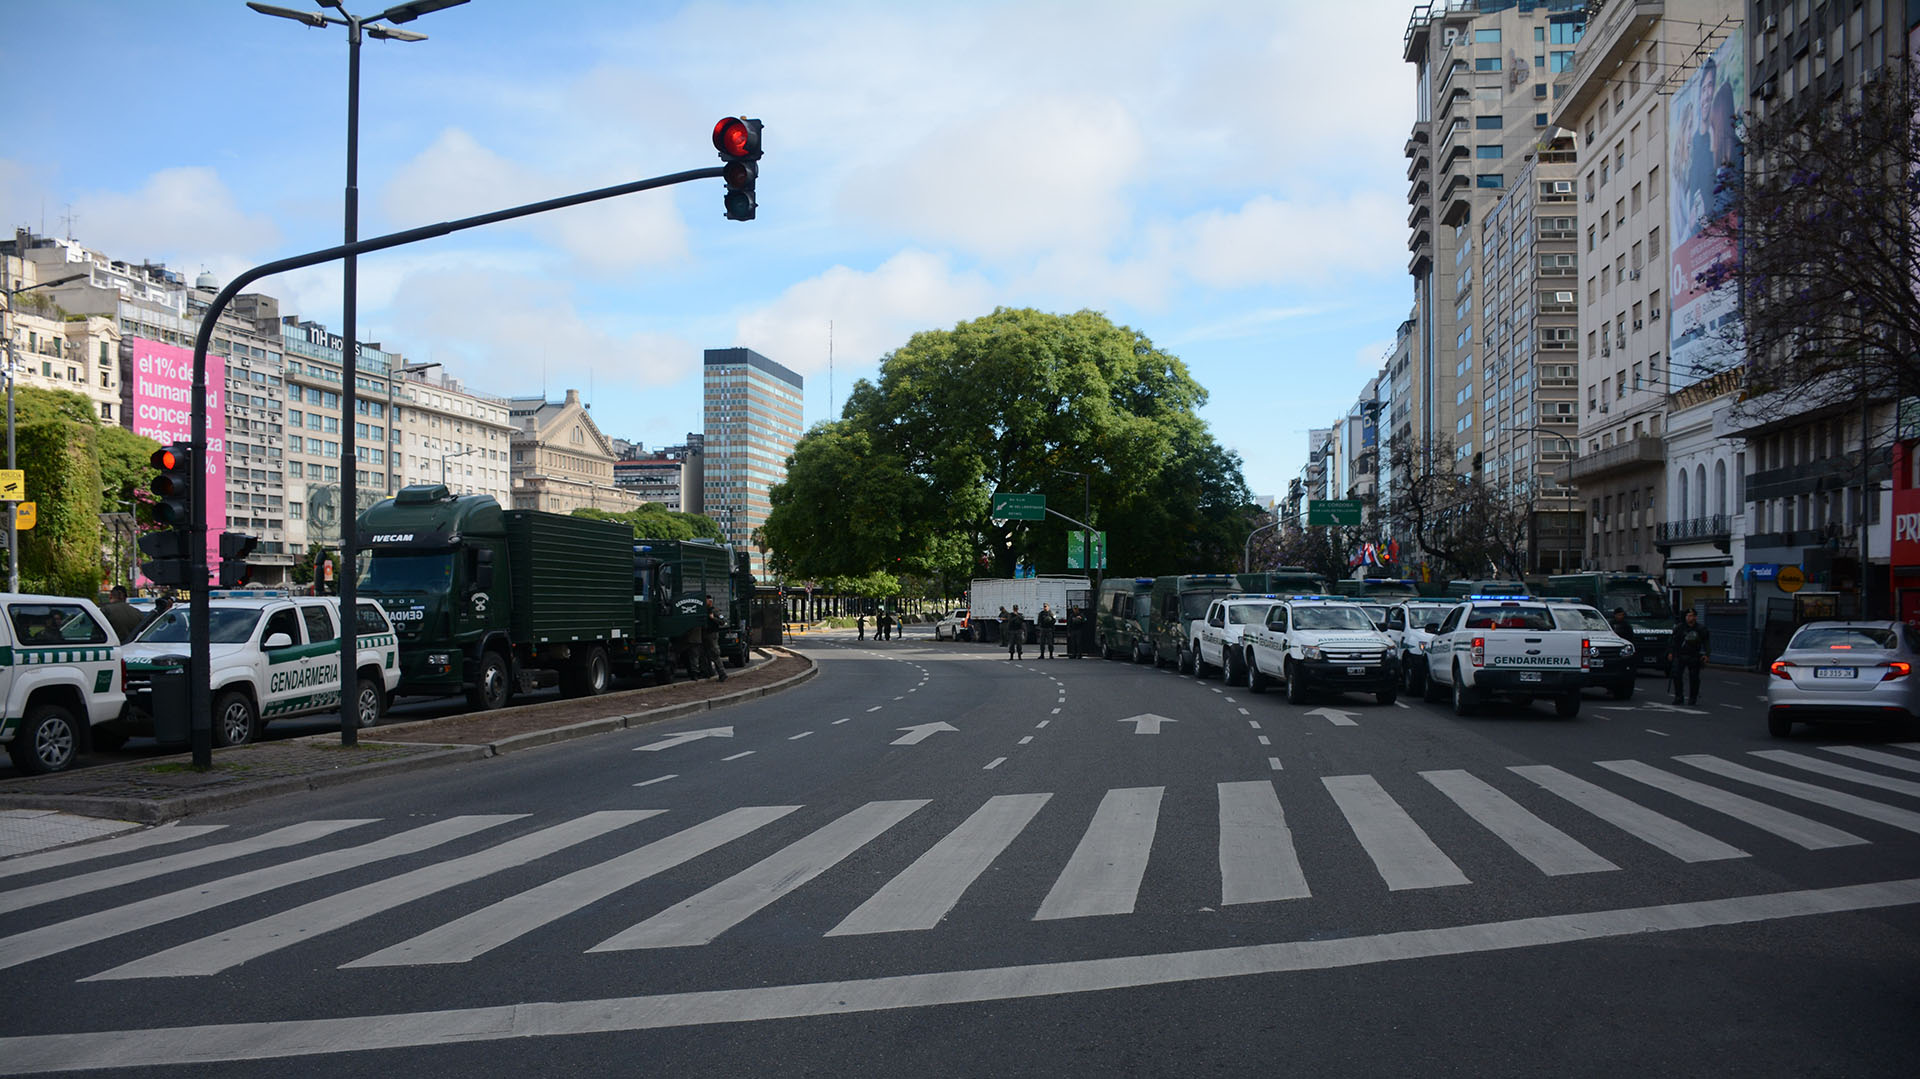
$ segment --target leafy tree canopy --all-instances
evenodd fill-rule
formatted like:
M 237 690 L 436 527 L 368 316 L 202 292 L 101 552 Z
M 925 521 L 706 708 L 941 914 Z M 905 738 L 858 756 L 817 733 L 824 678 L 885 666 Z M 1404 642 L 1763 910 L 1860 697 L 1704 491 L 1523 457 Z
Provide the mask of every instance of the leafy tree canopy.
M 701 539 L 721 540 L 725 535 L 717 524 L 705 516 L 668 510 L 656 504 L 646 503 L 634 510 L 619 513 L 596 509 L 576 509 L 572 515 L 597 520 L 619 521 L 627 524 L 633 529 L 635 538 L 667 539 L 672 540 Z
M 840 419 L 818 426 L 803 438 L 789 463 L 788 480 L 774 490 L 765 532 L 776 569 L 800 577 L 855 577 L 875 570 L 926 577 L 1008 576 L 1021 561 L 1048 573 L 1065 571 L 1068 524 L 1053 516 L 1042 522 L 992 521 L 989 506 L 993 492 L 1043 493 L 1049 508 L 1109 532 L 1109 570 L 1160 574 L 1235 568 L 1254 516 L 1237 456 L 1216 444 L 1195 411 L 1207 397 L 1178 358 L 1158 349 L 1145 336 L 1087 310 L 1068 315 L 1004 308 L 949 330 L 921 332 L 882 361 L 879 382 L 857 382 Z

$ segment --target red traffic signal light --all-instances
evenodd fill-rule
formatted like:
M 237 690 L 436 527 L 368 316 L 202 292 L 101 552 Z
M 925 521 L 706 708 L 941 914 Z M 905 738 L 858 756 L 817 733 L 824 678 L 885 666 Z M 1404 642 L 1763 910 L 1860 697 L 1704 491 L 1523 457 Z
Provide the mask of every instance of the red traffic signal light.
M 762 155 L 761 144 L 762 121 L 741 117 L 724 117 L 716 123 L 713 133 L 713 144 L 726 164 L 722 173 L 726 188 L 724 199 L 725 215 L 730 220 L 754 220 L 757 204 L 755 189 L 759 160 Z
M 193 456 L 186 444 L 174 443 L 157 449 L 150 457 L 150 465 L 160 472 L 149 487 L 155 500 L 153 515 L 156 522 L 171 528 L 187 528 L 191 523 L 191 502 L 194 478 Z

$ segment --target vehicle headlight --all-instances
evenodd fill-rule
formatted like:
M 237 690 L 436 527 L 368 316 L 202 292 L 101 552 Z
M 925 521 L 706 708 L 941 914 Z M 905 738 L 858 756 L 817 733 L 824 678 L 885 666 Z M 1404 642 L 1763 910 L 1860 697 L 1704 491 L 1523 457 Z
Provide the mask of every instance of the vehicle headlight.
M 1319 646 L 1313 645 L 1307 645 L 1302 647 L 1302 655 L 1304 659 L 1318 661 L 1325 659 L 1325 653 Z
M 431 653 L 426 657 L 428 664 L 436 666 L 446 666 L 450 665 L 451 658 L 449 653 Z
M 1635 646 L 1631 643 L 1627 643 L 1622 646 L 1621 657 L 1632 657 L 1635 653 Z

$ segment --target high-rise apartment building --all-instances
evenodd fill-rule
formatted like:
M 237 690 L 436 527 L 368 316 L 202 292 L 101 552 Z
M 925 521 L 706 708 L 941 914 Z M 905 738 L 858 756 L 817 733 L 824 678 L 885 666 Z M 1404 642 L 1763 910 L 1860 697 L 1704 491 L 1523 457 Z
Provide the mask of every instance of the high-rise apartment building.
M 704 435 L 689 432 L 686 443 L 647 452 L 641 444 L 614 439 L 614 446 L 619 457 L 614 466 L 614 483 L 643 501 L 677 512 L 702 513 L 701 475 L 704 464 Z
M 392 425 L 394 373 L 406 365 L 402 355 L 383 351 L 377 343 L 360 342 L 356 370 L 356 415 L 350 419 L 342 414 L 344 340 L 321 324 L 283 315 L 281 325 L 287 392 L 286 417 L 286 469 L 289 494 L 299 492 L 299 507 L 288 512 L 304 524 L 304 544 L 339 545 L 345 508 L 341 503 L 340 472 L 344 425 L 351 422 L 355 436 L 357 514 L 398 490 L 397 456 L 398 434 Z
M 454 494 L 489 495 L 504 507 L 512 506 L 511 447 L 515 428 L 510 419 L 510 400 L 468 390 L 461 380 L 424 369 L 401 367 L 392 379 L 391 424 L 401 436 L 392 448 L 400 486 L 444 483 Z
M 1411 375 L 1405 396 L 1395 392 L 1396 426 L 1388 433 L 1391 440 L 1410 439 L 1426 459 L 1435 447 L 1452 444 L 1452 461 L 1431 459 L 1430 467 L 1466 472 L 1487 444 L 1477 404 L 1485 382 L 1484 284 L 1480 280 L 1480 222 L 1515 185 L 1534 146 L 1553 135 L 1553 76 L 1570 66 L 1586 20 L 1584 0 L 1443 0 L 1415 7 L 1403 40 L 1403 57 L 1416 68 L 1416 118 L 1407 146 L 1410 212 L 1409 271 L 1414 280 Z
M 786 478 L 788 461 L 802 432 L 804 385 L 801 375 L 747 348 L 707 349 L 704 356 L 705 513 L 720 525 L 730 543 L 751 551 L 756 575 L 766 576 L 765 556 L 752 544 L 753 532 L 764 522 L 770 509 L 770 490 Z
M 640 499 L 614 484 L 615 455 L 611 440 L 601 432 L 576 388 L 567 390 L 562 401 L 552 402 L 543 397 L 510 399 L 508 417 L 515 426 L 511 439 L 512 508 L 562 513 L 585 508 L 625 513 L 638 507 Z

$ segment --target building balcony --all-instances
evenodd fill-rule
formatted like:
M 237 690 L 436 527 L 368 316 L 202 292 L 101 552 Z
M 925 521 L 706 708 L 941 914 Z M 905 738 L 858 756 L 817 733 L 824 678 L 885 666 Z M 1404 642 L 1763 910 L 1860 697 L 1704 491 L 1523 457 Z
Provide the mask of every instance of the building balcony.
M 1729 551 L 1732 533 L 1734 516 L 1726 514 L 1713 515 L 1682 520 L 1660 522 L 1656 527 L 1656 545 L 1664 552 L 1677 544 L 1712 542 L 1723 551 Z
M 1554 81 L 1562 88 L 1555 95 L 1555 122 L 1564 127 L 1573 127 L 1559 119 L 1576 117 L 1588 111 L 1607 90 L 1609 78 L 1630 59 L 1630 55 L 1664 13 L 1664 0 L 1609 0 L 1588 23 L 1575 54 L 1573 66 Z
M 1408 216 L 1407 224 L 1410 229 L 1417 229 L 1419 223 L 1422 218 L 1430 215 L 1431 209 L 1425 201 L 1421 201 L 1414 206 Z
M 1858 487 L 1861 482 L 1860 455 L 1856 452 L 1784 468 L 1755 472 L 1747 480 L 1745 496 L 1750 501 L 1755 501 L 1820 493 Z M 1887 451 L 1884 447 L 1870 452 L 1867 482 L 1871 484 L 1883 481 L 1889 475 Z
M 1454 177 L 1459 183 L 1449 182 L 1442 200 L 1442 210 L 1440 216 L 1440 223 L 1449 227 L 1455 227 L 1466 223 L 1471 216 L 1473 188 L 1465 175 L 1461 174 Z
M 1424 121 L 1414 122 L 1404 150 L 1405 156 L 1411 159 L 1421 156 L 1427 149 L 1431 136 L 1431 123 Z
M 1626 443 L 1581 456 L 1572 463 L 1571 474 L 1576 483 L 1643 469 L 1663 467 L 1665 462 L 1664 438 L 1643 435 Z

